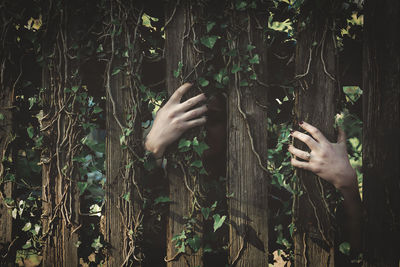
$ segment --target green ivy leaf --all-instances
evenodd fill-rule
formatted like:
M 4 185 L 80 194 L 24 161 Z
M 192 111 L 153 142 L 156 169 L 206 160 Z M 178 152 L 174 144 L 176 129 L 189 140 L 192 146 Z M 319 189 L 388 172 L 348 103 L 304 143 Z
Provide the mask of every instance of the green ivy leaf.
M 178 148 L 180 152 L 185 152 L 190 150 L 190 145 L 193 143 L 189 140 L 187 140 L 183 138 L 179 140 Z
M 154 200 L 154 204 L 165 203 L 171 202 L 171 199 L 167 196 L 161 196 L 159 197 Z
M 247 86 L 250 84 L 246 81 L 248 80 L 242 80 L 241 82 L 240 80 L 240 84 L 241 88 L 243 86 Z
M 209 149 L 209 146 L 204 142 L 198 142 L 196 146 L 193 141 L 193 149 L 199 156 L 203 156 L 202 155 L 204 151 L 205 150 Z
M 178 63 L 178 67 L 177 70 L 175 70 L 173 74 L 176 79 L 180 74 L 182 70 L 183 64 L 180 60 Z
M 95 106 L 93 112 L 95 114 L 102 112 L 103 110 L 101 107 L 97 106 Z
M 340 244 L 339 247 L 340 252 L 344 253 L 342 254 L 349 255 L 350 253 L 350 244 L 348 242 L 344 242 Z
M 198 82 L 199 80 L 199 84 L 203 87 L 207 86 L 209 83 L 209 81 L 201 77 L 199 77 Z
M 207 30 L 207 33 L 209 33 L 216 24 L 215 22 L 209 21 L 206 26 Z
M 30 238 L 22 247 L 22 249 L 27 249 L 32 247 L 32 244 Z
M 112 73 L 111 75 L 113 76 L 119 73 L 121 70 L 120 68 L 115 68 Z
M 200 249 L 201 245 L 201 240 L 199 236 L 198 235 L 194 235 L 196 236 L 192 236 L 194 237 L 187 240 L 188 244 L 193 250 L 195 252 L 196 252 Z
M 260 62 L 259 56 L 260 55 L 256 54 L 249 60 L 249 63 L 254 64 L 259 64 Z
M 203 165 L 201 160 L 197 160 L 193 162 L 192 162 L 190 166 L 197 167 L 197 168 L 201 168 Z
M 201 208 L 201 212 L 204 218 L 205 219 L 207 220 L 211 211 L 211 209 L 207 207 L 208 208 L 203 208 L 205 207 Z
M 239 10 L 244 10 L 247 5 L 248 4 L 244 1 L 240 1 L 236 3 L 236 9 Z
M 78 91 L 79 87 L 80 86 L 74 86 L 70 89 L 75 93 Z
M 242 70 L 242 69 L 238 64 L 234 64 L 232 68 L 231 73 L 233 74 L 237 73 L 237 72 Z
M 256 48 L 256 46 L 249 44 L 248 44 L 246 49 L 248 50 L 246 51 L 251 51 Z
M 77 185 L 80 192 L 80 196 L 81 195 L 84 193 L 88 186 L 88 183 L 86 182 L 78 182 Z
M 27 131 L 29 138 L 33 138 L 34 134 L 34 128 L 31 126 L 30 125 L 27 129 Z
M 5 116 L 4 118 L 4 114 L 0 113 L 0 120 L 4 120 Z
M 221 217 L 220 216 L 219 214 L 216 214 L 213 216 L 214 220 L 214 232 L 220 228 L 223 224 L 226 218 L 226 216 L 225 215 Z
M 218 36 L 212 35 L 210 36 L 206 36 L 201 38 L 200 40 L 203 45 L 211 49 L 213 48 L 218 38 Z
M 96 52 L 98 53 L 103 52 L 104 49 L 103 48 L 102 44 L 100 44 L 97 49 Z
M 36 225 L 35 223 L 34 228 L 31 229 L 31 231 L 34 235 L 38 235 L 41 228 L 41 226 L 37 224 Z
M 130 192 L 126 193 L 121 197 L 128 202 L 130 202 Z
M 31 223 L 29 222 L 27 222 L 22 229 L 22 231 L 26 231 L 25 232 L 31 229 Z
M 185 253 L 185 245 L 183 242 L 177 251 L 177 253 Z
M 256 73 L 253 73 L 250 77 L 251 80 L 257 80 L 257 76 Z

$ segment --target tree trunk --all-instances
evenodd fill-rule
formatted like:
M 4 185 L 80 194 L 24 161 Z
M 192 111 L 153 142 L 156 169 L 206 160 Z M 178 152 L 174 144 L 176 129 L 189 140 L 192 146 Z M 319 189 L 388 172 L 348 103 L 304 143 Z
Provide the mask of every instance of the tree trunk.
M 339 89 L 335 74 L 336 68 L 334 34 L 329 29 L 328 18 L 317 21 L 312 20 L 306 29 L 301 30 L 297 38 L 296 59 L 296 77 L 298 84 L 296 89 L 295 112 L 297 123 L 303 120 L 318 128 L 331 142 L 335 142 L 334 133 L 334 125 L 336 94 Z M 334 219 L 331 206 L 332 200 L 328 198 L 329 193 L 334 193 L 333 187 L 312 173 L 301 169 L 297 169 L 297 193 L 294 199 L 294 208 L 293 221 L 295 225 L 295 230 L 293 235 L 294 241 L 295 266 L 334 266 L 334 230 L 333 225 Z M 294 145 L 303 150 L 310 150 L 304 143 L 296 140 Z M 309 1 L 310 5 L 316 4 L 315 1 Z M 305 17 L 307 12 L 303 10 Z M 301 25 L 301 19 L 298 24 Z
M 107 244 L 106 261 L 106 266 L 141 266 L 142 255 L 141 254 L 140 243 L 142 236 L 141 232 L 143 217 L 142 209 L 143 203 L 141 182 L 142 166 L 140 155 L 143 155 L 141 116 L 141 103 L 138 76 L 140 79 L 142 58 L 139 43 L 139 34 L 137 30 L 141 22 L 142 11 L 136 2 L 126 1 L 114 1 L 110 2 L 109 23 L 113 25 L 110 30 L 111 36 L 108 53 L 109 57 L 105 75 L 107 96 L 106 105 L 106 167 L 105 210 L 105 228 L 104 237 Z M 113 73 L 116 68 L 122 70 L 117 74 Z M 121 34 L 115 34 L 118 30 Z
M 400 156 L 399 126 L 400 122 L 400 58 L 399 51 L 400 43 L 399 39 L 400 25 L 400 2 L 396 0 L 388 0 L 382 1 L 368 0 L 365 7 L 364 46 L 363 82 L 364 93 L 363 98 L 363 175 L 364 179 L 363 186 L 363 199 L 366 211 L 364 239 L 364 266 L 400 266 L 400 247 L 399 243 L 400 235 L 400 168 L 399 164 Z
M 234 266 L 268 266 L 268 190 L 269 176 L 267 172 L 267 116 L 266 112 L 267 100 L 266 76 L 267 70 L 267 47 L 263 30 L 258 25 L 263 25 L 267 19 L 267 14 L 258 14 L 250 10 L 240 12 L 235 10 L 231 18 L 231 28 L 235 32 L 229 32 L 227 39 L 232 41 L 230 45 L 230 50 L 237 51 L 239 56 L 245 54 L 252 58 L 259 56 L 259 66 L 257 63 L 251 64 L 244 58 L 233 58 L 233 63 L 246 69 L 248 64 L 257 75 L 257 81 L 251 80 L 244 71 L 237 72 L 231 80 L 228 93 L 227 110 L 228 114 L 227 177 L 227 194 L 232 195 L 228 200 L 229 224 L 229 263 Z M 247 50 L 248 45 L 255 45 L 255 49 L 251 51 Z M 244 80 L 250 84 L 243 86 Z M 257 10 L 263 10 L 258 5 Z

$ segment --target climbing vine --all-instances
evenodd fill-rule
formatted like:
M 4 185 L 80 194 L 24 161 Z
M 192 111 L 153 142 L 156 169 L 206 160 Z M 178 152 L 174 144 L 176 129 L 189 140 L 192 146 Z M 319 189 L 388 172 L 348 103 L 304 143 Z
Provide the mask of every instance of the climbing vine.
M 206 261 L 221 257 L 227 265 L 229 216 L 227 202 L 233 195 L 227 189 L 226 172 L 213 172 L 205 155 L 210 151 L 206 126 L 190 131 L 168 149 L 163 170 L 158 169 L 144 149 L 143 141 L 152 124 L 156 112 L 166 102 L 168 78 L 177 83 L 193 82 L 193 94 L 202 92 L 207 95 L 209 104 L 216 99 L 224 99 L 233 87 L 237 96 L 237 108 L 245 124 L 252 151 L 269 182 L 269 254 L 271 263 L 279 257 L 292 262 L 294 254 L 292 236 L 296 229 L 293 210 L 293 196 L 305 194 L 290 164 L 290 156 L 286 149 L 294 119 L 293 108 L 296 87 L 307 91 L 307 80 L 311 74 L 311 56 L 320 51 L 322 60 L 326 39 L 333 38 L 338 52 L 346 51 L 346 42 L 360 37 L 359 7 L 348 0 L 330 10 L 333 19 L 320 38 L 311 43 L 309 60 L 304 67 L 304 73 L 295 73 L 294 64 L 298 33 L 312 26 L 311 17 L 304 10 L 311 8 L 308 1 L 298 0 L 249 1 L 239 0 L 215 3 L 211 1 L 179 1 L 155 7 L 141 1 L 89 1 L 85 3 L 58 1 L 34 1 L 19 14 L 22 3 L 2 3 L 0 10 L 5 15 L 2 29 L 1 90 L 12 90 L 12 106 L 0 108 L 0 121 L 12 119 L 12 129 L 5 146 L 2 142 L 1 199 L 9 211 L 16 234 L 1 250 L 2 258 L 21 264 L 28 261 L 38 264 L 46 259 L 62 231 L 66 231 L 74 240 L 79 262 L 84 267 L 111 262 L 112 239 L 107 221 L 110 210 L 115 209 L 123 226 L 122 265 L 149 261 L 149 254 L 155 246 L 154 237 L 164 234 L 169 207 L 172 203 L 164 173 L 172 169 L 183 175 L 182 185 L 190 194 L 190 208 L 184 219 L 183 227 L 170 241 L 176 251 L 172 258 L 161 256 L 167 263 L 184 255 L 203 254 Z M 341 95 L 337 110 L 345 110 L 337 117 L 348 131 L 351 160 L 362 183 L 360 122 L 357 107 L 362 90 L 355 84 L 337 85 Z M 254 134 L 242 100 L 243 88 L 263 87 L 268 94 L 268 103 L 256 102 L 268 116 L 268 151 L 257 151 L 253 138 Z M 185 7 L 183 37 L 179 42 L 179 59 L 170 78 L 164 74 L 166 55 L 165 36 L 183 5 Z M 261 33 L 268 52 L 267 59 L 261 54 L 250 33 L 251 26 Z M 118 170 L 110 170 L 114 150 L 121 154 Z M 118 149 L 110 146 L 111 127 L 118 137 Z M 329 206 L 339 203 L 330 192 L 324 192 Z M 5 184 L 14 184 L 13 195 L 5 197 Z M 332 80 L 342 79 L 329 71 L 323 63 L 324 73 Z M 225 114 L 212 119 L 222 123 L 227 121 Z M 241 251 L 228 264 L 235 264 L 241 255 Z M 266 60 L 268 69 L 266 74 L 260 64 Z M 348 254 L 347 244 L 343 243 L 340 250 Z M 322 4 L 316 10 L 327 10 Z M 118 196 L 111 194 L 115 188 Z M 203 231 L 197 229 L 201 223 Z

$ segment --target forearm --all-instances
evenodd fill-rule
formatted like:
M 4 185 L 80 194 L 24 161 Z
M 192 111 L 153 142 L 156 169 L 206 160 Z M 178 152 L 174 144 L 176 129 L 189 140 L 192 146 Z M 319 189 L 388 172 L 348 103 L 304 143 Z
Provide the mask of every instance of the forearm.
M 345 231 L 349 239 L 350 244 L 353 252 L 359 252 L 361 249 L 362 227 L 362 204 L 356 181 L 356 176 L 355 178 L 355 183 L 350 186 L 343 187 L 339 188 L 340 191 L 344 198 L 343 205 L 344 210 L 346 218 L 344 228 L 345 226 Z

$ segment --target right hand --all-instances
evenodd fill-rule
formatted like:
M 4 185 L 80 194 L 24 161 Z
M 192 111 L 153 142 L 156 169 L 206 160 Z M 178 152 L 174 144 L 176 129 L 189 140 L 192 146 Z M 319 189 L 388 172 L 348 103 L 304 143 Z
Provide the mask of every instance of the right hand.
M 206 98 L 205 94 L 200 94 L 187 100 L 181 104 L 180 102 L 182 97 L 188 90 L 193 85 L 189 83 L 185 83 L 177 89 L 164 106 L 158 110 L 152 127 L 146 138 L 145 145 L 145 149 L 153 153 L 155 158 L 161 158 L 166 150 L 167 146 L 177 140 L 184 132 L 193 127 L 205 124 L 206 120 L 205 116 L 201 116 L 207 111 L 207 106 L 203 105 L 200 107 L 192 109 L 198 103 L 205 100 Z

